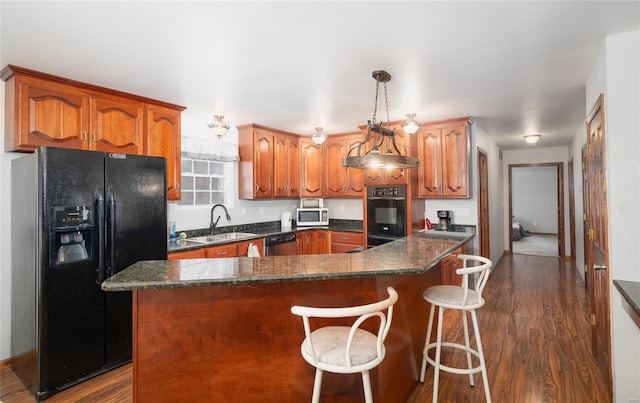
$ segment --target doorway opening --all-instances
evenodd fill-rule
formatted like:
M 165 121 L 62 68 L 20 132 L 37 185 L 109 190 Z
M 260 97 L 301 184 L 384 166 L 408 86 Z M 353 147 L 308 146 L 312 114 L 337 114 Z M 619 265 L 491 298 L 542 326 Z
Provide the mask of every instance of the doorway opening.
M 564 190 L 563 163 L 514 164 L 509 165 L 509 215 L 511 219 L 511 233 L 509 237 L 509 253 L 564 257 L 565 232 L 564 227 Z

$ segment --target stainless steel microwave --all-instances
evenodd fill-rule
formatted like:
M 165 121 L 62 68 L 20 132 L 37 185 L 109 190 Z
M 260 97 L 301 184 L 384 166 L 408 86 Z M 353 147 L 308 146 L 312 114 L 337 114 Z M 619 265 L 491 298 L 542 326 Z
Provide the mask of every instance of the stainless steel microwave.
M 296 226 L 325 226 L 329 225 L 328 208 L 315 207 L 313 208 L 296 208 Z

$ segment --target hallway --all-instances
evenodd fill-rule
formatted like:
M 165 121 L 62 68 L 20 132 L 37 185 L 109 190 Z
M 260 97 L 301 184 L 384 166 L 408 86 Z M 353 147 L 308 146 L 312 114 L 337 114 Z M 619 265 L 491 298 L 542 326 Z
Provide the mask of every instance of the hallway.
M 493 270 L 485 291 L 486 305 L 478 313 L 493 402 L 591 402 L 598 403 L 611 401 L 609 389 L 591 354 L 591 331 L 588 318 L 590 309 L 582 280 L 570 262 L 551 257 L 506 254 Z M 484 392 L 480 375 L 476 374 L 476 387 L 470 388 L 467 376 L 441 372 L 439 402 L 484 402 Z M 433 374 L 433 368 L 428 367 L 424 385 L 415 392 L 409 402 L 431 402 Z M 446 311 L 444 333 L 463 341 L 462 328 L 458 326 L 459 312 Z M 458 366 L 464 366 L 466 361 L 462 354 L 456 354 L 453 358 Z M 443 362 L 453 363 L 452 356 L 443 349 Z M 447 322 L 455 325 L 446 327 Z

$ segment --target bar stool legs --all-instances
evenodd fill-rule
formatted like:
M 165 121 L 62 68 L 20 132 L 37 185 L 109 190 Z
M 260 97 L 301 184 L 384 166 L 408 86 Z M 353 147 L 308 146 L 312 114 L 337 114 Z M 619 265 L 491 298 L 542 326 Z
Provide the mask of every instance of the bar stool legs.
M 424 297 L 431 305 L 420 375 L 420 382 L 424 383 L 427 363 L 431 364 L 434 368 L 433 403 L 438 403 L 439 377 L 441 370 L 457 374 L 469 374 L 469 384 L 475 387 L 474 374 L 480 372 L 482 376 L 486 402 L 491 402 L 488 378 L 477 317 L 476 310 L 484 305 L 484 300 L 481 295 L 487 280 L 492 264 L 490 260 L 482 257 L 461 254 L 457 257 L 463 260 L 463 267 L 455 271 L 463 277 L 462 286 L 440 285 L 428 288 L 424 293 Z M 442 326 L 445 309 L 452 309 L 460 311 L 462 317 L 464 336 L 464 345 L 454 342 L 442 341 Z M 467 368 L 454 368 L 441 363 L 442 346 L 463 350 L 466 354 L 467 362 Z M 476 349 L 471 348 L 467 316 L 468 311 L 471 315 Z M 435 342 L 431 342 L 431 336 L 436 307 L 438 311 L 438 321 Z M 469 274 L 478 273 L 478 278 L 474 289 L 469 287 Z M 481 262 L 478 266 L 467 267 L 467 261 L 474 260 Z M 473 364 L 472 355 L 478 358 L 479 365 L 474 368 Z M 435 347 L 435 360 L 429 356 L 429 351 Z

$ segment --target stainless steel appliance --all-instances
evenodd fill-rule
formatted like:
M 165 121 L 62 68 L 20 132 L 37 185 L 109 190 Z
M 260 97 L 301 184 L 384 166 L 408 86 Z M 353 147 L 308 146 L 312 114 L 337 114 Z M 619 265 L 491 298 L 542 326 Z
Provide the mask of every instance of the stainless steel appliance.
M 373 186 L 367 187 L 367 200 L 366 204 L 367 214 L 367 246 L 373 246 L 379 245 L 389 242 L 407 235 L 406 226 L 406 212 L 407 208 L 406 185 L 399 185 L 397 186 Z
M 287 233 L 285 234 L 281 234 L 270 236 L 265 237 L 265 256 L 275 256 L 296 255 L 296 233 Z
M 166 161 L 162 158 L 45 147 L 40 147 L 32 154 L 12 161 L 12 338 L 11 353 L 14 371 L 38 399 L 44 399 L 59 391 L 131 360 L 132 333 L 131 324 L 131 292 L 104 293 L 101 288 L 102 281 L 137 261 L 167 258 Z
M 328 208 L 314 207 L 312 208 L 309 207 L 305 208 L 296 208 L 296 226 L 329 226 Z
M 443 231 L 449 231 L 453 230 L 453 225 L 452 221 L 453 219 L 453 215 L 451 211 L 443 210 L 437 210 L 437 214 L 439 221 L 436 230 Z

